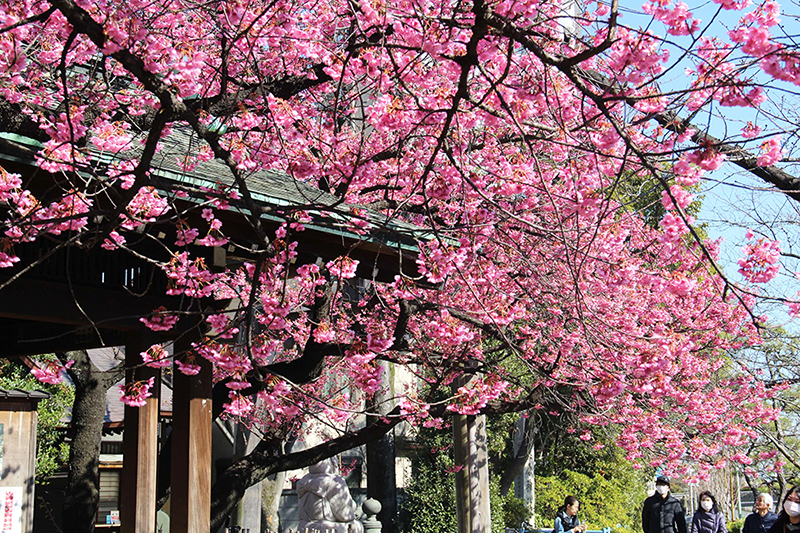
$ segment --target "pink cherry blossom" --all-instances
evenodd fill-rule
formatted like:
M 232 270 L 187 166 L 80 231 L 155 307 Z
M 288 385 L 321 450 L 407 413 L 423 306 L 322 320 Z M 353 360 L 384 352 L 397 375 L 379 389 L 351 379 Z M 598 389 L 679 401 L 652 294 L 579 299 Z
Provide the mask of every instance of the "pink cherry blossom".
M 64 371 L 69 368 L 74 364 L 74 360 L 70 360 L 63 366 L 57 361 L 50 361 L 46 362 L 44 367 L 35 367 L 31 369 L 31 372 L 40 382 L 55 385 L 64 382 Z
M 781 136 L 775 136 L 762 143 L 761 149 L 761 153 L 758 158 L 757 162 L 759 166 L 770 166 L 780 161 L 783 157 L 783 152 L 780 144 Z
M 360 262 L 345 256 L 342 256 L 333 261 L 327 263 L 326 266 L 333 276 L 347 279 L 355 277 L 357 268 Z
M 117 249 L 120 245 L 124 245 L 126 241 L 125 237 L 120 234 L 116 231 L 111 231 L 109 234 L 109 238 L 105 239 L 101 246 L 103 248 L 107 250 L 113 250 Z
M 231 325 L 229 325 L 230 320 L 228 316 L 224 314 L 218 314 L 216 315 L 210 315 L 206 317 L 206 320 L 211 326 L 219 337 L 228 339 L 233 337 L 239 330 L 238 328 Z
M 322 416 L 344 431 L 355 426 L 370 397 L 385 387 L 382 361 L 394 361 L 414 383 L 396 392 L 401 417 L 417 425 L 443 427 L 448 413 L 475 413 L 530 397 L 532 391 L 578 388 L 573 433 L 584 436 L 594 426 L 610 426 L 632 462 L 669 469 L 696 480 L 735 455 L 757 425 L 778 415 L 764 405 L 772 391 L 724 367 L 726 353 L 760 340 L 751 316 L 755 297 L 720 278 L 719 244 L 691 234 L 693 191 L 704 178 L 722 179 L 728 140 L 704 142 L 706 132 L 740 132 L 743 149 L 762 134 L 759 126 L 738 124 L 775 100 L 772 81 L 800 85 L 800 59 L 779 33 L 780 8 L 774 1 L 715 0 L 722 9 L 742 10 L 723 32 L 696 19 L 687 0 L 649 0 L 636 18 L 617 16 L 608 3 L 582 5 L 574 18 L 556 1 L 435 2 L 275 2 L 220 0 L 209 10 L 178 1 L 78 2 L 69 10 L 27 0 L 10 0 L 0 6 L 0 93 L 43 146 L 31 153 L 32 171 L 17 175 L 19 162 L 0 165 L 3 228 L 0 267 L 22 271 L 32 249 L 46 253 L 55 246 L 96 247 L 154 269 L 148 291 L 165 284 L 175 304 L 138 318 L 153 330 L 174 333 L 178 315 L 212 328 L 174 361 L 178 372 L 195 376 L 201 356 L 230 391 L 225 410 L 245 423 L 287 435 Z M 739 267 L 748 282 L 766 282 L 779 272 L 780 246 L 751 238 Z M 303 360 L 319 349 L 327 355 L 305 382 L 289 383 L 269 373 L 273 365 Z M 784 159 L 778 136 L 763 144 L 758 165 L 775 165 Z M 151 380 L 128 385 L 124 402 L 140 406 L 150 394 Z M 167 366 L 171 358 L 160 344 L 142 354 L 148 365 Z M 658 204 L 662 180 L 671 180 L 658 205 L 634 206 L 642 191 Z M 471 367 L 470 384 L 450 388 Z M 547 369 L 546 376 L 523 371 L 530 368 Z
M 19 258 L 15 255 L 10 254 L 5 251 L 0 251 L 0 268 L 8 268 L 14 266 L 14 264 L 19 263 Z M 0 243 L 4 243 L 7 245 L 8 241 L 3 239 Z
M 761 238 L 746 245 L 742 250 L 744 257 L 738 260 L 739 267 L 739 273 L 752 283 L 765 283 L 773 279 L 780 272 L 780 262 L 781 251 L 779 242 Z
M 133 230 L 145 223 L 149 222 L 153 222 L 167 210 L 167 201 L 159 195 L 153 187 L 142 187 L 134 198 L 127 207 L 127 215 L 121 215 L 123 221 L 122 227 L 129 230 Z
M 132 407 L 141 407 L 147 404 L 147 398 L 152 396 L 151 388 L 154 386 L 154 377 L 150 377 L 148 380 L 136 381 L 119 385 L 120 393 L 120 400 L 125 404 Z
M 163 305 L 155 309 L 149 317 L 143 317 L 139 320 L 144 323 L 148 328 L 154 331 L 169 331 L 178 322 L 179 318 L 178 316 L 170 313 Z
M 101 150 L 113 153 L 117 153 L 130 147 L 132 138 L 128 132 L 130 125 L 126 122 L 117 122 L 113 123 L 100 119 L 94 125 L 91 141 L 95 146 Z
M 197 364 L 195 355 L 191 352 L 189 352 L 182 358 L 175 358 L 174 362 L 177 367 L 179 371 L 185 375 L 196 375 L 200 373 L 201 369 L 200 365 Z
M 742 137 L 749 139 L 757 137 L 761 133 L 762 129 L 758 126 L 754 124 L 749 120 L 747 124 L 742 130 Z
M 224 405 L 226 412 L 234 416 L 244 416 L 250 413 L 254 407 L 252 400 L 233 391 L 229 395 L 230 401 Z
M 146 366 L 154 368 L 165 368 L 173 365 L 170 356 L 161 344 L 155 344 L 140 354 Z

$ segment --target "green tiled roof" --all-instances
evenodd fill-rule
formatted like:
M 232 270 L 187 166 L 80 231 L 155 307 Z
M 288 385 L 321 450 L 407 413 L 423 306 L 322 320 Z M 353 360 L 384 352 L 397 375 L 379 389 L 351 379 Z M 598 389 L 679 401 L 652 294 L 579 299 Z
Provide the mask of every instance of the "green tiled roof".
M 246 183 L 253 199 L 260 205 L 271 209 L 275 214 L 265 214 L 261 216 L 274 221 L 283 220 L 278 215 L 282 211 L 289 211 L 293 208 L 301 208 L 312 217 L 312 223 L 304 223 L 308 229 L 359 241 L 371 241 L 395 249 L 415 252 L 417 242 L 431 239 L 431 234 L 423 228 L 392 218 L 374 210 L 364 210 L 370 222 L 367 235 L 360 235 L 349 229 L 347 217 L 352 208 L 361 207 L 342 203 L 335 195 L 327 193 L 280 170 L 268 170 L 256 172 L 245 173 Z M 164 189 L 170 182 L 193 187 L 215 188 L 217 184 L 230 185 L 235 181 L 229 169 L 223 162 L 216 159 L 200 163 L 190 171 L 184 171 L 177 162 L 189 152 L 199 149 L 203 144 L 188 127 L 175 127 L 167 138 L 161 141 L 160 148 L 153 160 L 153 175 L 163 181 Z M 39 150 L 43 146 L 39 141 L 11 133 L 0 133 L 0 139 L 10 141 L 4 149 L 0 145 L 0 157 L 33 164 L 31 152 Z M 95 152 L 95 156 L 104 164 L 114 162 L 114 154 Z M 8 144 L 27 147 L 27 158 L 22 150 L 15 154 L 8 148 Z M 197 201 L 204 201 L 204 197 L 198 197 Z M 129 156 L 136 155 L 128 151 Z

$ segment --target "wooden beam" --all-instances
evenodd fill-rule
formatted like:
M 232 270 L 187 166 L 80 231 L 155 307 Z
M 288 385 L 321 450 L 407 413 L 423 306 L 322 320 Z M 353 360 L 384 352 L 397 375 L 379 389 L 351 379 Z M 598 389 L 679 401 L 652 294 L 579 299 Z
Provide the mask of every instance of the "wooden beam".
M 211 497 L 211 475 L 212 395 L 212 371 L 210 362 L 199 356 L 197 362 L 201 367 L 200 373 L 193 376 L 186 376 L 175 368 L 174 375 L 171 488 L 170 518 L 171 529 L 183 533 L 208 533 L 210 529 Z M 179 340 L 176 349 L 177 354 L 185 353 L 189 348 L 187 339 L 184 337 Z
M 11 357 L 28 356 L 72 350 L 85 350 L 107 346 L 120 346 L 125 344 L 127 338 L 124 331 L 99 328 L 33 321 L 9 319 L 0 323 L 0 338 L 4 339 L 0 347 L 0 357 Z
M 149 315 L 153 310 L 162 305 L 168 308 L 179 308 L 180 298 L 163 295 L 155 296 L 135 296 L 122 289 L 73 286 L 61 282 L 24 277 L 12 282 L 0 291 L 0 317 L 82 326 L 131 330 L 141 327 L 139 317 Z M 0 285 L 8 280 L 7 276 L 0 276 Z
M 120 509 L 121 533 L 152 533 L 156 527 L 156 518 L 158 431 L 160 392 L 160 370 L 142 366 L 140 353 L 148 348 L 155 339 L 150 330 L 141 330 L 138 335 L 134 334 L 130 335 L 126 348 L 126 383 L 136 380 L 144 380 L 154 377 L 154 385 L 151 390 L 152 395 L 142 407 L 125 406 L 125 427 L 123 435 L 123 470 L 121 504 Z

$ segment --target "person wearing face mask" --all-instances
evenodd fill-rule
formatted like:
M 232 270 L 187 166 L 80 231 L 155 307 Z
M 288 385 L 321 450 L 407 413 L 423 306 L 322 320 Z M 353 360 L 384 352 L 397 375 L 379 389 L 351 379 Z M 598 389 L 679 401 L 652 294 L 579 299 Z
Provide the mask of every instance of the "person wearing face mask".
M 558 510 L 554 525 L 553 533 L 585 533 L 587 528 L 586 524 L 580 524 L 577 514 L 579 507 L 579 503 L 576 497 L 570 495 L 566 497 L 564 505 Z
M 659 476 L 656 480 L 656 492 L 645 500 L 642 512 L 642 528 L 644 533 L 687 533 L 685 517 L 685 511 L 680 501 L 670 494 L 670 480 L 665 476 Z
M 768 533 L 800 533 L 800 486 L 794 486 L 789 490 L 784 499 L 782 508 L 778 517 L 773 526 L 769 529 Z
M 767 493 L 762 493 L 757 496 L 754 506 L 754 512 L 746 517 L 741 533 L 767 533 L 778 518 L 778 515 L 772 511 L 773 500 L 771 495 Z
M 716 501 L 713 495 L 708 491 L 703 491 L 699 496 L 699 503 L 697 511 L 693 515 L 692 522 L 691 533 L 728 533 L 727 530 L 725 518 L 723 514 L 719 509 Z

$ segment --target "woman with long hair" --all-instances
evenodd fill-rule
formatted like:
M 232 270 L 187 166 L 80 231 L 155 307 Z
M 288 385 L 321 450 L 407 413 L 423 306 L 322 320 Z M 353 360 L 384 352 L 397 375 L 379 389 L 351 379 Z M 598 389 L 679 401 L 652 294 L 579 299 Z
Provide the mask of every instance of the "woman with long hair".
M 800 486 L 794 486 L 789 490 L 784 498 L 783 503 L 778 518 L 770 529 L 768 533 L 800 533 Z
M 727 533 L 725 517 L 718 507 L 716 500 L 711 492 L 704 491 L 699 494 L 698 507 L 692 518 L 691 533 Z

